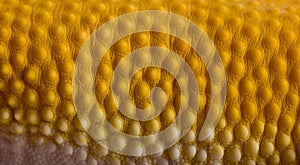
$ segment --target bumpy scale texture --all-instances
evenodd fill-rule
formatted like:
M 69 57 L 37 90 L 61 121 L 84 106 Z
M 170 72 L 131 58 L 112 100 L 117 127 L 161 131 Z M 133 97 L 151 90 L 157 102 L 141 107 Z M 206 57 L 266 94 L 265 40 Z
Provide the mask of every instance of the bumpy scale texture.
M 80 1 L 38 0 L 1 0 L 0 6 L 0 164 L 131 164 L 250 164 L 298 164 L 300 141 L 300 124 L 298 119 L 299 103 L 300 71 L 299 2 L 223 0 L 172 0 L 168 1 L 156 0 L 103 1 L 93 0 Z M 108 121 L 117 129 L 125 133 L 135 135 L 147 135 L 161 131 L 175 120 L 181 98 L 178 92 L 178 82 L 186 83 L 184 77 L 175 80 L 173 76 L 160 68 L 148 67 L 136 73 L 130 84 L 130 93 L 136 106 L 144 108 L 150 104 L 149 93 L 152 88 L 157 86 L 163 88 L 169 98 L 166 109 L 157 117 L 149 121 L 141 122 L 128 119 L 118 111 L 112 99 L 110 85 L 114 69 L 124 56 L 134 50 L 147 46 L 162 46 L 174 51 L 183 57 L 193 69 L 199 84 L 201 99 L 198 115 L 189 114 L 184 117 L 187 122 L 196 121 L 190 131 L 175 145 L 159 154 L 142 157 L 131 157 L 112 152 L 94 142 L 83 129 L 89 126 L 88 121 L 80 123 L 77 117 L 72 98 L 72 79 L 75 60 L 81 46 L 88 38 L 91 33 L 104 23 L 123 14 L 147 9 L 169 11 L 189 18 L 208 34 L 219 52 L 226 70 L 227 84 L 227 97 L 224 112 L 213 134 L 205 141 L 199 143 L 198 134 L 203 122 L 209 101 L 210 84 L 204 64 L 186 43 L 166 34 L 148 32 L 133 34 L 121 40 L 112 47 L 100 64 L 95 81 L 98 100 Z M 149 61 L 148 57 L 141 55 L 137 62 L 145 64 Z M 120 82 L 116 90 L 122 92 L 127 85 Z M 175 69 L 179 67 L 175 60 L 167 60 Z M 90 81 L 90 77 L 82 76 L 80 81 Z M 134 113 L 134 107 L 127 107 L 128 113 Z M 99 137 L 104 136 L 100 130 L 94 130 Z M 120 139 L 115 139 L 117 144 L 124 145 Z M 158 94 L 157 98 L 166 97 Z M 129 68 L 129 64 L 122 69 Z M 124 21 L 124 27 L 128 26 Z

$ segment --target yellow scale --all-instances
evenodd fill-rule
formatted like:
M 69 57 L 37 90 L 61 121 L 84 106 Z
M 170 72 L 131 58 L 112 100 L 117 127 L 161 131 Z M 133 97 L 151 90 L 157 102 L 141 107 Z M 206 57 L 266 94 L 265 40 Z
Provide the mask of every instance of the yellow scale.
M 1 0 L 0 5 L 0 148 L 0 164 L 7 162 L 34 164 L 59 164 L 64 162 L 69 164 L 86 162 L 90 164 L 102 163 L 121 164 L 169 164 L 173 163 L 188 164 L 267 164 L 299 164 L 300 126 L 298 119 L 299 104 L 300 62 L 299 28 L 300 22 L 300 1 L 282 1 L 218 0 L 214 1 L 204 0 L 172 0 L 168 1 L 158 0 L 101 1 L 95 0 L 80 1 L 38 0 Z M 155 67 L 145 68 L 136 73 L 130 84 L 130 93 L 133 101 L 140 109 L 150 105 L 149 93 L 152 88 L 157 86 L 162 88 L 170 99 L 165 110 L 157 117 L 149 121 L 136 121 L 127 118 L 119 112 L 112 99 L 110 85 L 113 72 L 118 63 L 130 52 L 146 46 L 158 46 L 170 49 L 182 56 L 188 63 L 196 75 L 201 95 L 200 110 L 197 116 L 190 114 L 185 118 L 187 122 L 196 122 L 184 137 L 172 147 L 159 154 L 141 157 L 131 157 L 110 151 L 95 142 L 84 130 L 89 125 L 88 121 L 79 121 L 72 97 L 72 79 L 76 57 L 82 45 L 99 26 L 123 14 L 149 9 L 172 12 L 181 15 L 191 20 L 207 33 L 219 52 L 225 68 L 227 80 L 227 96 L 223 114 L 213 134 L 206 141 L 198 142 L 198 133 L 208 108 L 210 85 L 205 66 L 189 46 L 175 37 L 155 32 L 146 32 L 133 34 L 117 42 L 108 52 L 99 66 L 95 82 L 98 102 L 103 107 L 106 118 L 116 129 L 128 134 L 141 136 L 160 132 L 174 121 L 179 108 L 178 103 L 182 98 L 178 93 L 177 80 L 166 71 Z M 116 87 L 121 92 L 126 88 L 126 84 L 119 83 Z M 145 64 L 149 57 L 141 56 L 138 61 Z M 134 113 L 133 107 L 127 106 L 128 113 Z M 169 64 L 176 68 L 178 64 L 171 60 Z M 82 76 L 81 80 L 89 81 L 89 77 Z M 116 141 L 117 144 L 124 145 L 125 141 Z M 20 152 L 11 152 L 19 146 Z M 96 131 L 97 136 L 103 136 L 100 131 Z M 165 97 L 158 94 L 158 98 Z M 27 156 L 22 159 L 22 154 Z

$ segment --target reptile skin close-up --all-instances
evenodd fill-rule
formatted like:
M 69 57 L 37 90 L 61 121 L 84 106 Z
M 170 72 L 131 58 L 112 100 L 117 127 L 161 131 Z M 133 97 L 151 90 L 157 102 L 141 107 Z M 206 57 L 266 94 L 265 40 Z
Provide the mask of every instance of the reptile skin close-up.
M 109 1 L 99 0 L 0 0 L 0 165 L 17 165 L 22 164 L 39 165 L 82 164 L 93 165 L 102 164 L 121 165 L 216 164 L 243 164 L 247 165 L 282 164 L 300 164 L 300 123 L 299 119 L 300 69 L 300 0 L 264 0 L 113 0 Z M 94 67 L 89 55 L 80 53 L 86 43 L 94 42 L 93 37 L 104 40 L 93 48 L 94 55 L 102 52 L 101 47 L 119 34 L 128 34 L 123 31 L 141 26 L 121 17 L 142 11 L 152 11 L 152 13 L 167 13 L 175 19 L 170 23 L 159 17 L 146 16 L 139 20 L 144 28 L 147 24 L 152 30 L 136 32 L 118 39 L 104 54 L 101 61 L 94 60 L 100 66 Z M 191 21 L 190 28 L 193 24 L 202 31 L 210 41 L 201 45 L 200 56 L 193 44 L 171 33 L 172 28 L 180 29 L 186 25 L 185 19 Z M 111 130 L 134 137 L 153 137 L 144 142 L 154 144 L 158 152 L 148 154 L 146 144 L 138 145 L 118 135 L 111 135 L 109 130 L 103 126 L 96 127 L 89 118 L 81 115 L 80 108 L 85 109 L 87 114 L 93 116 L 93 120 L 107 120 Z M 129 81 L 118 80 L 119 71 L 125 72 L 136 67 L 145 65 L 136 71 Z M 192 78 L 178 71 L 183 65 L 183 61 L 193 73 L 197 88 L 191 85 Z M 114 91 L 122 95 L 128 91 L 130 103 L 124 104 L 114 96 Z M 84 94 L 77 96 L 78 90 L 88 88 L 94 88 L 95 95 Z M 167 145 L 156 139 L 160 132 L 167 134 L 164 138 L 171 145 Z M 84 106 L 94 102 L 93 95 L 100 109 L 89 109 Z M 160 113 L 152 105 L 153 100 L 165 106 Z M 95 68 L 95 77 L 85 73 L 81 68 Z M 165 68 L 149 65 L 151 61 L 160 61 Z M 115 21 L 119 22 L 117 28 L 111 28 L 105 23 Z M 149 55 L 140 51 L 147 47 L 155 47 Z M 169 50 L 180 57 L 181 61 L 163 51 Z M 220 100 L 224 93 L 224 104 L 213 104 L 215 99 Z M 99 143 L 99 139 L 110 142 L 115 148 Z M 222 78 L 227 79 L 223 87 L 213 83 L 219 82 Z M 194 97 L 184 95 L 184 90 L 196 93 Z M 204 127 L 206 120 L 216 121 L 208 127 Z M 182 126 L 171 127 L 177 120 L 184 124 Z M 194 34 L 188 37 L 193 41 L 198 37 Z M 152 117 L 148 120 L 140 120 L 131 116 L 137 116 L 141 119 Z M 187 111 L 197 104 L 196 111 Z M 107 30 L 95 32 L 102 26 Z M 163 89 L 155 93 L 151 91 L 158 88 Z M 221 59 L 219 63 L 214 63 L 217 57 Z M 132 51 L 136 54 L 126 58 Z M 78 77 L 74 76 L 83 71 Z

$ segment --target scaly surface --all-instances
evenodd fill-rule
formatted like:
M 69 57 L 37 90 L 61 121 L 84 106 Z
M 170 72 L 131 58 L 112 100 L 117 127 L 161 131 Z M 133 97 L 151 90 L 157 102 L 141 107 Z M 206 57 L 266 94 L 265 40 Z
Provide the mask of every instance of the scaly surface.
M 81 1 L 35 0 L 11 0 L 0 2 L 0 128 L 1 132 L 0 145 L 0 156 L 1 164 L 97 164 L 135 164 L 199 164 L 203 163 L 224 164 L 297 164 L 299 156 L 300 125 L 298 118 L 299 104 L 300 64 L 299 26 L 300 22 L 299 1 L 244 1 L 234 0 L 228 1 L 218 0 L 213 2 L 208 0 L 172 0 L 167 2 L 162 0 L 138 1 L 99 1 L 95 0 Z M 97 144 L 86 134 L 77 117 L 72 98 L 72 78 L 74 62 L 81 46 L 93 31 L 102 24 L 120 15 L 146 9 L 150 9 L 174 12 L 190 19 L 209 35 L 217 48 L 223 61 L 228 81 L 226 105 L 222 117 L 213 134 L 207 141 L 199 142 L 197 138 L 209 101 L 209 82 L 204 65 L 189 47 L 181 41 L 168 35 L 150 32 L 134 34 L 121 40 L 111 48 L 99 67 L 96 80 L 97 99 L 105 111 L 106 117 L 115 128 L 132 135 L 147 135 L 161 131 L 174 120 L 178 111 L 179 94 L 176 80 L 166 72 L 158 68 L 145 68 L 136 74 L 130 85 L 130 92 L 136 105 L 142 108 L 150 103 L 147 97 L 151 88 L 158 86 L 165 90 L 169 99 L 167 107 L 160 116 L 150 121 L 140 122 L 128 119 L 118 112 L 113 102 L 109 88 L 113 70 L 124 55 L 139 48 L 152 45 L 166 47 L 181 55 L 189 64 L 195 73 L 200 86 L 201 100 L 198 116 L 191 114 L 185 118 L 188 122 L 196 121 L 192 128 L 180 142 L 160 154 L 144 157 L 129 157 L 111 152 Z M 116 88 L 121 92 L 127 86 L 121 83 Z M 140 56 L 139 63 L 147 63 L 148 58 Z M 177 67 L 177 63 L 169 59 L 170 65 Z M 90 78 L 82 76 L 82 82 Z M 132 113 L 132 108 L 128 107 L 128 113 Z M 83 127 L 88 126 L 88 121 Z M 184 82 L 184 76 L 180 81 Z

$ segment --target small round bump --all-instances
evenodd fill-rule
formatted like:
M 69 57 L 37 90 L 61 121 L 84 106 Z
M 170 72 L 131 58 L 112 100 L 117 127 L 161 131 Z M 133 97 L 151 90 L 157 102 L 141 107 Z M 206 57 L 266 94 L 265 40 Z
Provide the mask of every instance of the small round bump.
M 100 82 L 96 83 L 96 89 L 97 95 L 105 96 L 108 92 L 108 86 L 105 81 L 98 81 Z M 122 94 L 123 94 L 127 86 L 120 86 L 120 83 L 119 83 L 115 86 L 117 86 L 117 93 Z M 121 85 L 123 85 L 122 83 Z
M 193 71 L 197 71 L 199 69 L 200 65 L 199 60 L 195 57 L 191 57 L 191 59 L 190 57 L 188 61 L 187 61 L 189 65 Z
M 287 114 L 282 114 L 280 117 L 279 122 L 278 120 L 279 126 L 283 131 L 287 131 L 288 132 L 292 131 L 293 127 L 294 127 L 295 121 L 292 117 L 291 115 Z
M 236 127 L 235 132 L 235 136 L 237 140 L 239 140 L 243 141 L 247 139 L 249 135 L 249 132 L 248 128 L 244 125 L 242 124 L 240 124 Z
M 97 22 L 97 18 L 93 15 L 88 15 L 86 16 L 85 16 L 83 21 L 87 24 L 89 25 L 93 25 Z
M 58 43 L 53 46 L 54 52 L 58 55 L 62 56 L 63 57 L 67 55 L 69 48 L 67 44 L 63 43 Z
M 172 10 L 176 13 L 184 13 L 187 9 L 187 8 L 186 4 L 182 3 L 178 3 L 173 5 L 172 6 Z
M 169 136 L 168 138 L 170 138 L 168 140 L 172 142 L 173 141 L 179 140 L 179 132 L 178 128 L 177 128 L 174 126 L 169 126 L 171 127 L 167 127 L 169 128 L 165 130 L 166 132 Z
M 64 140 L 64 138 L 59 134 L 57 134 L 53 137 L 55 142 L 59 145 L 63 144 Z
M 141 126 L 140 126 L 139 122 L 133 122 L 128 125 L 128 129 L 127 132 L 131 135 L 135 135 L 136 136 L 140 135 L 141 130 Z
M 38 102 L 38 97 L 37 93 L 33 90 L 26 90 L 24 94 L 23 98 L 26 104 L 28 104 L 30 106 L 36 106 Z
M 291 79 L 295 82 L 299 84 L 300 84 L 300 68 L 294 68 L 296 69 L 292 69 L 290 75 Z
M 229 99 L 233 99 L 238 97 L 238 93 L 239 93 L 237 89 L 234 85 L 228 85 L 227 90 L 227 98 Z
M 244 14 L 246 18 L 247 17 L 250 19 L 257 19 L 258 18 L 260 14 L 259 15 L 258 11 L 254 10 L 248 10 L 250 11 L 246 11 Z
M 221 42 L 225 42 L 229 40 L 230 38 L 231 37 L 229 32 L 225 30 L 220 30 L 216 32 L 216 39 Z
M 239 122 L 241 118 L 241 113 L 237 108 L 233 107 L 229 107 L 226 111 L 226 118 L 228 123 L 235 124 Z
M 64 102 L 66 103 L 63 103 L 61 107 L 61 112 L 62 110 L 63 115 L 67 116 L 71 116 L 74 115 L 75 111 L 75 108 L 73 104 L 69 102 Z
M 256 37 L 259 33 L 259 31 L 255 26 L 251 25 L 248 25 L 244 27 L 243 31 L 246 36 L 246 37 L 251 38 L 252 38 Z
M 176 50 L 181 51 L 186 51 L 188 49 L 189 45 L 187 44 L 185 44 L 187 43 L 183 41 L 178 39 L 175 39 L 173 45 Z
M 138 9 L 138 7 L 132 4 L 124 4 L 121 8 L 120 10 L 124 12 L 125 13 L 129 13 L 136 12 Z
M 268 156 L 272 155 L 274 150 L 274 146 L 272 142 L 268 141 L 265 141 L 261 143 L 261 145 L 260 150 L 262 154 Z
M 281 30 L 280 38 L 283 40 L 287 42 L 293 42 L 291 41 L 295 40 L 296 36 L 295 35 L 292 31 L 288 30 L 283 30 L 282 32 Z
M 254 75 L 257 80 L 263 81 L 268 80 L 269 75 L 268 70 L 264 67 L 257 67 L 254 71 Z
M 8 12 L 1 12 L 0 16 L 0 20 L 3 21 L 7 22 L 8 21 L 12 18 L 12 15 Z
M 135 42 L 136 43 L 141 46 L 147 44 L 149 41 L 149 36 L 145 33 L 139 33 L 134 36 Z
M 132 142 L 134 143 L 130 145 L 130 149 L 126 151 L 128 151 L 131 155 L 139 156 L 143 154 L 141 153 L 145 152 L 142 150 L 144 150 L 141 144 L 140 143 Z
M 159 120 L 155 119 L 153 119 L 147 122 L 146 123 L 145 125 L 146 131 L 151 132 L 158 132 L 159 131 L 161 126 L 160 127 L 160 123 Z
M 18 121 L 20 121 L 23 117 L 24 114 L 22 109 L 17 109 L 15 110 L 13 115 L 15 120 Z
M 24 54 L 20 53 L 13 55 L 11 57 L 12 64 L 15 66 L 24 67 L 26 64 L 26 58 Z
M 12 38 L 12 42 L 13 46 L 20 48 L 20 47 L 24 47 L 27 43 L 27 38 L 26 37 L 21 35 L 18 35 Z
M 51 142 L 47 142 L 43 147 L 48 154 L 50 154 L 56 151 L 57 147 L 55 143 Z
M 175 120 L 176 114 L 175 110 L 172 108 L 166 108 L 162 113 L 163 122 L 164 120 L 166 123 L 173 122 Z
M 11 113 L 8 108 L 1 108 L 0 111 L 0 121 L 1 123 L 5 123 L 9 121 L 11 118 Z
M 183 126 L 187 126 L 188 127 L 192 126 L 196 119 L 196 117 L 194 113 L 190 111 L 187 111 L 183 113 L 182 118 Z
M 245 153 L 253 156 L 257 155 L 259 150 L 259 143 L 256 141 L 252 139 L 248 141 L 245 147 Z
M 256 104 L 250 101 L 246 101 L 248 102 L 243 103 L 241 107 L 243 118 L 248 119 L 251 121 L 255 118 L 258 112 L 257 113 L 257 108 Z
M 87 144 L 87 138 L 85 134 L 83 133 L 78 133 L 74 135 L 73 138 L 74 141 L 77 145 L 82 146 L 86 146 Z
M 258 93 L 258 96 L 263 100 L 266 102 L 268 102 L 271 98 L 273 94 L 272 90 L 271 89 L 267 87 L 264 87 L 260 89 Z
M 224 130 L 220 135 L 220 140 L 223 145 L 227 145 L 231 144 L 233 140 L 233 136 L 231 131 L 229 130 Z
M 50 109 L 47 108 L 43 109 L 41 113 L 41 117 L 46 121 L 48 122 L 52 122 L 54 119 L 54 112 Z
M 280 159 L 279 155 L 275 153 L 274 155 L 273 153 L 273 155 L 269 157 L 268 162 L 273 165 L 276 165 L 280 163 Z
M 5 63 L 1 64 L 0 65 L 0 75 L 3 79 L 7 79 L 11 77 L 12 71 L 12 69 L 10 65 Z
M 72 89 L 72 84 L 70 83 L 61 83 L 60 88 L 60 95 L 63 97 L 68 97 L 72 95 L 73 87 Z
M 263 134 L 264 128 L 265 123 L 261 120 L 256 120 L 252 125 L 251 130 L 254 136 L 261 136 Z
M 287 103 L 288 103 L 294 107 L 296 107 L 299 103 L 299 96 L 296 94 L 291 93 L 291 94 L 288 95 L 286 101 L 287 99 Z M 300 72 L 299 73 L 300 75 Z
M 86 160 L 87 156 L 87 151 L 85 149 L 81 149 L 77 151 L 76 154 L 76 159 L 80 161 L 81 160 Z
M 46 123 L 42 123 L 39 128 L 39 129 L 42 134 L 47 136 L 51 135 L 52 131 L 50 125 Z
M 154 68 L 151 68 L 147 70 L 145 74 L 146 74 L 146 76 L 147 80 L 151 81 L 155 81 L 159 80 L 160 76 L 160 73 L 158 69 Z
M 38 48 L 34 48 L 32 51 L 32 56 L 34 61 L 38 63 L 44 63 L 48 58 L 49 60 L 49 54 L 47 50 L 45 49 L 47 48 L 39 47 Z
M 6 99 L 7 100 L 7 104 L 12 108 L 16 108 L 18 105 L 18 98 L 14 95 L 8 95 Z
M 73 147 L 72 146 L 68 144 L 64 144 L 62 148 L 62 152 L 66 155 L 72 155 L 73 153 Z
M 97 165 L 98 163 L 96 159 L 92 157 L 89 157 L 87 160 L 87 164 L 90 165 Z
M 15 93 L 20 94 L 22 93 L 25 87 L 23 81 L 22 81 L 19 79 L 14 79 L 10 81 L 9 85 L 9 89 Z
M 232 45 L 232 49 L 235 53 L 244 54 L 242 53 L 246 50 L 246 46 L 245 42 L 239 41 L 237 41 L 233 43 Z
M 37 13 L 35 17 L 37 22 L 44 25 L 50 22 L 51 22 L 51 14 L 49 12 L 45 11 L 41 11 Z
M 213 17 L 208 18 L 208 24 L 213 27 L 218 27 L 223 23 L 222 19 L 216 16 L 211 16 Z
M 171 147 L 168 151 L 169 158 L 172 160 L 178 160 L 180 158 L 181 154 L 179 148 L 176 146 L 172 146 L 174 147 Z
M 268 123 L 265 125 L 265 130 L 264 135 L 265 133 L 266 137 L 269 137 L 274 138 L 275 137 L 277 132 L 277 128 L 274 124 Z
M 135 88 L 135 94 L 139 97 L 147 97 L 149 95 L 150 91 L 150 90 L 149 86 L 145 83 L 142 83 L 138 84 Z
M 16 27 L 18 29 L 23 30 L 21 29 L 26 29 L 28 26 L 29 21 L 23 18 L 17 18 L 19 19 L 15 19 L 13 23 Z
M 272 60 L 271 59 L 270 66 L 271 70 L 276 73 L 281 74 L 285 73 L 287 69 L 287 64 L 285 60 L 282 58 L 278 57 L 276 58 Z
M 86 31 L 80 30 L 79 30 L 75 32 L 73 38 L 74 36 L 75 41 L 79 43 L 83 43 L 88 39 L 89 35 Z
M 26 117 L 25 115 L 26 120 L 29 124 L 33 124 L 34 125 L 38 124 L 39 120 L 39 117 L 37 112 L 33 110 L 28 110 L 26 113 Z
M 173 86 L 172 81 L 168 80 L 161 80 L 160 82 L 160 86 L 165 92 L 169 93 L 173 92 L 172 91 Z
M 74 23 L 77 19 L 75 15 L 71 13 L 64 13 L 62 16 L 62 21 L 66 24 L 70 24 Z
M 24 75 L 24 80 L 29 84 L 33 85 L 36 81 L 37 77 L 38 79 L 37 71 L 34 69 L 28 68 L 30 69 L 25 70 Z
M 41 38 L 45 36 L 45 33 L 43 29 L 39 27 L 33 27 L 31 31 L 31 36 L 35 38 Z
M 292 48 L 288 51 L 288 57 L 292 60 L 298 62 L 300 62 L 300 48 L 296 47 Z
M 291 163 L 295 163 L 296 159 L 296 155 L 295 151 L 291 148 L 286 150 L 282 153 L 282 159 L 283 163 L 287 163 L 287 164 Z
M 214 147 L 213 145 L 210 151 L 210 155 L 213 160 L 220 160 L 222 159 L 224 154 L 224 150 L 222 146 L 218 145 L 214 145 Z
M 10 126 L 10 130 L 13 134 L 20 135 L 24 133 L 25 132 L 25 128 L 24 125 L 17 123 L 12 123 Z
M 57 123 L 57 127 L 59 131 L 63 132 L 67 132 L 69 130 L 69 126 L 67 121 L 65 120 L 59 120 Z
M 206 150 L 202 149 L 200 149 L 197 154 L 196 159 L 197 161 L 201 161 L 202 162 L 206 161 L 207 157 L 207 153 Z
M 0 91 L 3 92 L 5 90 L 6 86 L 6 82 L 2 79 L 0 77 Z M 1 105 L 3 103 L 1 102 L 0 102 Z
M 177 58 L 175 57 L 167 57 L 164 61 L 166 69 L 171 73 L 172 73 L 176 74 L 178 70 L 179 67 L 180 69 L 180 64 Z
M 274 18 L 270 18 L 270 19 L 266 21 L 267 26 L 273 29 L 275 29 L 279 27 L 280 25 L 280 24 L 279 20 L 278 20 Z
M 274 37 L 270 37 L 268 36 L 263 39 L 263 44 L 265 48 L 270 49 L 276 49 L 274 48 L 278 47 L 278 42 Z
M 183 146 L 183 151 L 184 155 L 188 157 L 189 158 L 193 158 L 196 154 L 196 146 L 192 144 L 188 144 Z
M 244 73 L 245 69 L 243 63 L 235 60 L 233 60 L 230 64 L 229 68 L 230 72 L 231 73 L 235 75 L 235 76 L 242 77 Z
M 74 65 L 72 61 L 71 60 L 67 60 L 61 65 L 60 69 L 63 73 L 70 74 L 72 73 L 74 69 Z
M 65 35 L 65 30 L 64 26 L 57 24 L 53 26 L 50 30 L 50 32 L 54 37 L 58 37 L 63 35 L 64 33 Z
M 136 57 L 135 55 L 134 61 L 135 59 L 136 64 L 143 66 L 147 65 L 150 61 L 151 60 L 151 56 L 147 53 L 146 52 L 143 52 L 139 53 Z
M 57 84 L 59 80 L 59 74 L 57 70 L 53 68 L 49 68 L 44 74 L 44 80 L 45 80 L 51 83 Z
M 268 104 L 265 108 L 265 114 L 267 115 L 267 119 L 277 121 L 281 112 L 281 110 L 278 104 L 274 102 L 272 102 Z
M 189 130 L 185 136 L 184 135 L 183 142 L 185 143 L 189 143 L 194 141 L 195 140 L 195 136 L 196 136 L 193 130 Z
M 241 159 L 242 155 L 241 150 L 237 147 L 233 147 L 235 148 L 230 149 L 227 156 L 228 161 L 233 163 L 235 162 L 239 162 Z
M 281 78 L 273 81 L 275 90 L 278 90 L 276 91 L 280 92 L 281 97 L 282 96 L 286 95 L 289 89 L 289 83 L 285 78 Z
M 6 27 L 1 27 L 0 30 L 0 38 L 5 39 L 9 37 L 10 35 L 10 30 Z
M 249 50 L 247 54 L 247 58 L 254 64 L 256 64 L 260 62 L 263 58 L 263 54 L 262 53 L 259 49 L 253 48 Z
M 239 83 L 241 93 L 247 94 L 251 94 L 254 90 L 255 89 L 255 85 L 254 85 L 253 81 L 252 81 L 248 79 L 242 79 L 244 80 L 240 81 L 240 85 Z
M 232 26 L 239 27 L 237 26 L 241 25 L 242 21 L 241 22 L 240 18 L 236 17 L 233 17 L 229 19 L 229 24 Z
M 128 52 L 129 48 L 129 45 L 127 41 L 123 40 L 119 40 L 114 46 L 114 50 L 118 53 L 124 53 Z
M 48 105 L 52 105 L 57 101 L 57 97 L 56 93 L 52 90 L 47 90 L 49 91 L 46 91 L 43 98 L 43 102 Z
M 276 138 L 276 145 L 279 149 L 283 149 L 287 147 L 288 147 L 291 142 L 291 140 L 290 136 L 284 133 L 279 133 Z
M 123 127 L 124 123 L 124 122 L 122 118 L 120 117 L 115 117 L 113 118 L 112 118 L 110 122 L 111 122 L 112 126 L 116 129 L 121 131 L 122 129 L 123 131 L 124 125 Z
M 256 165 L 256 162 L 254 160 L 250 159 L 246 160 L 242 163 L 245 165 Z

